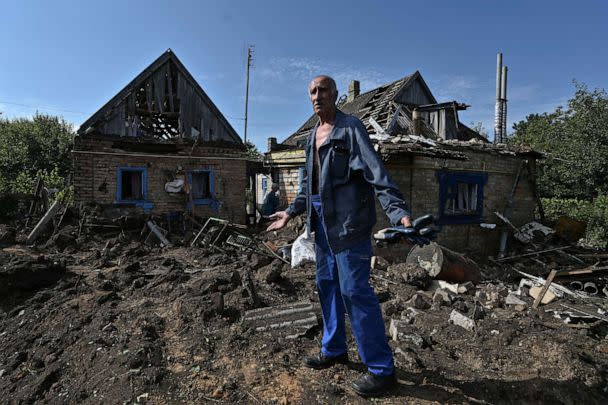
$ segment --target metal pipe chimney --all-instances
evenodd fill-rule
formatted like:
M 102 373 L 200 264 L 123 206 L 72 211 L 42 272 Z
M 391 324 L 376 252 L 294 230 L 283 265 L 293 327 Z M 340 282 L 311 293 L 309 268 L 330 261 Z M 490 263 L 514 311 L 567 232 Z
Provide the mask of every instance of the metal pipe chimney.
M 421 135 L 421 118 L 420 113 L 415 107 L 412 112 L 412 124 L 413 128 L 412 129 L 413 135 Z
M 501 133 L 501 142 L 506 144 L 507 140 L 507 79 L 508 67 L 504 65 L 502 69 L 501 86 L 501 91 L 502 113 L 501 122 L 502 126 Z
M 502 63 L 502 53 L 498 53 L 497 56 L 496 79 L 496 99 L 495 112 L 494 135 L 494 143 L 500 143 L 502 136 L 502 105 L 501 101 Z

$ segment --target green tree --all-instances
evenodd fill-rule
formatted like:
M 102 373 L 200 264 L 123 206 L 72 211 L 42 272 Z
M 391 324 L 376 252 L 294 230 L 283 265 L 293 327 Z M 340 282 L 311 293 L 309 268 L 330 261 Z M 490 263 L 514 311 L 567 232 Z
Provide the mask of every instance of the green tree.
M 604 89 L 589 90 L 584 84 L 574 81 L 575 93 L 565 108 L 558 106 L 554 112 L 528 115 L 526 119 L 514 125 L 514 135 L 509 141 L 516 144 L 525 144 L 547 153 L 547 158 L 539 160 L 539 189 L 542 197 L 576 198 L 590 200 L 602 194 L 608 194 L 608 95 Z
M 259 151 L 255 144 L 248 140 L 248 141 L 244 142 L 246 148 L 246 152 L 247 156 L 248 156 L 255 159 L 262 159 L 262 155 Z
M 32 191 L 35 179 L 39 175 L 43 177 L 48 187 L 63 188 L 64 182 L 71 169 L 71 159 L 70 152 L 72 145 L 74 133 L 72 126 L 60 117 L 36 113 L 33 118 L 25 118 L 7 119 L 0 117 L 0 194 L 15 193 L 28 193 Z

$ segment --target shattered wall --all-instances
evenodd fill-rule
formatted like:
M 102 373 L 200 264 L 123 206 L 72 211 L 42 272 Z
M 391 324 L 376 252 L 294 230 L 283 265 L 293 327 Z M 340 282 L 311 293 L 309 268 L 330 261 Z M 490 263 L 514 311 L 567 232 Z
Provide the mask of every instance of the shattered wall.
M 495 230 L 483 229 L 478 223 L 464 224 L 444 224 L 437 240 L 440 244 L 457 251 L 471 251 L 485 255 L 496 255 L 500 233 L 497 229 L 503 226 L 492 212 L 496 211 L 503 212 L 515 181 L 521 158 L 481 152 L 467 151 L 468 160 L 451 160 L 420 156 L 416 156 L 396 162 L 387 163 L 388 170 L 410 204 L 414 217 L 429 213 L 438 215 L 440 194 L 439 180 L 436 172 L 444 167 L 450 171 L 469 173 L 487 173 L 487 179 L 483 192 L 483 222 L 498 224 Z M 520 226 L 534 219 L 535 202 L 527 171 L 523 170 L 514 197 L 513 213 L 510 219 L 515 226 Z M 389 225 L 379 203 L 376 204 L 378 223 L 375 229 L 381 229 Z
M 195 215 L 220 217 L 236 223 L 245 223 L 246 160 L 238 149 L 169 145 L 177 151 L 169 154 L 151 153 L 142 146 L 134 144 L 130 150 L 118 149 L 112 139 L 97 137 L 76 137 L 73 156 L 75 202 L 94 202 L 106 205 L 113 205 L 157 214 L 175 211 L 184 211 L 189 203 L 188 195 L 184 193 L 173 194 L 165 192 L 165 183 L 174 179 L 179 167 L 183 173 L 193 170 L 210 170 L 213 177 L 213 198 L 204 204 L 195 206 Z M 144 202 L 117 202 L 117 190 L 119 179 L 116 172 L 121 168 L 145 168 L 147 180 L 146 188 L 147 194 Z

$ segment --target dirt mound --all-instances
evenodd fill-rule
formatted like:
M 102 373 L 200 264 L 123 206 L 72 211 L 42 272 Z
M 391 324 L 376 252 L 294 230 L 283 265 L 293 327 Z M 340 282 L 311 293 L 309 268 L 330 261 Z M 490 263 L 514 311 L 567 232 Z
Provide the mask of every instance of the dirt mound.
M 351 363 L 317 372 L 301 366 L 301 357 L 319 350 L 320 327 L 292 336 L 280 327 L 254 328 L 240 323 L 247 311 L 306 301 L 319 314 L 315 285 L 314 264 L 292 269 L 281 261 L 258 253 L 179 247 L 162 250 L 122 237 L 94 238 L 62 246 L 63 253 L 43 254 L 39 251 L 14 248 L 1 251 L 0 287 L 4 298 L 0 314 L 0 394 L 7 403 L 205 403 L 263 404 L 369 403 L 350 390 L 350 384 L 363 370 L 351 335 L 349 341 Z M 465 293 L 434 292 L 431 281 L 415 269 L 393 264 L 387 271 L 373 271 L 372 282 L 383 307 L 388 333 L 400 326 L 391 342 L 398 370 L 399 388 L 378 403 L 598 403 L 606 401 L 605 393 L 608 358 L 607 327 L 599 322 L 571 328 L 543 312 L 529 309 L 517 311 L 505 303 L 504 296 L 514 285 L 486 282 Z M 474 321 L 471 331 L 449 321 L 453 310 Z M 58 252 L 60 237 L 45 249 Z

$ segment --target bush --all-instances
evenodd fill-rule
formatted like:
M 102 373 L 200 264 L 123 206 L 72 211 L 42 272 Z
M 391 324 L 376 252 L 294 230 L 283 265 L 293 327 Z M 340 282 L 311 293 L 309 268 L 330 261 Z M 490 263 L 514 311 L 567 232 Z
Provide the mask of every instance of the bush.
M 549 221 L 554 222 L 558 220 L 561 216 L 566 216 L 587 224 L 586 241 L 591 245 L 604 249 L 608 247 L 608 195 L 603 194 L 590 201 L 575 199 L 545 198 L 542 201 L 546 216 Z
M 42 178 L 46 187 L 58 190 L 66 201 L 70 201 L 71 190 L 62 191 L 65 187 L 65 181 L 71 169 L 71 151 L 74 133 L 72 126 L 61 118 L 37 113 L 31 118 L 23 118 L 7 119 L 0 117 L 0 216 L 6 218 L 15 216 L 23 206 L 28 206 L 24 202 L 18 203 L 18 195 L 33 194 L 37 178 Z

